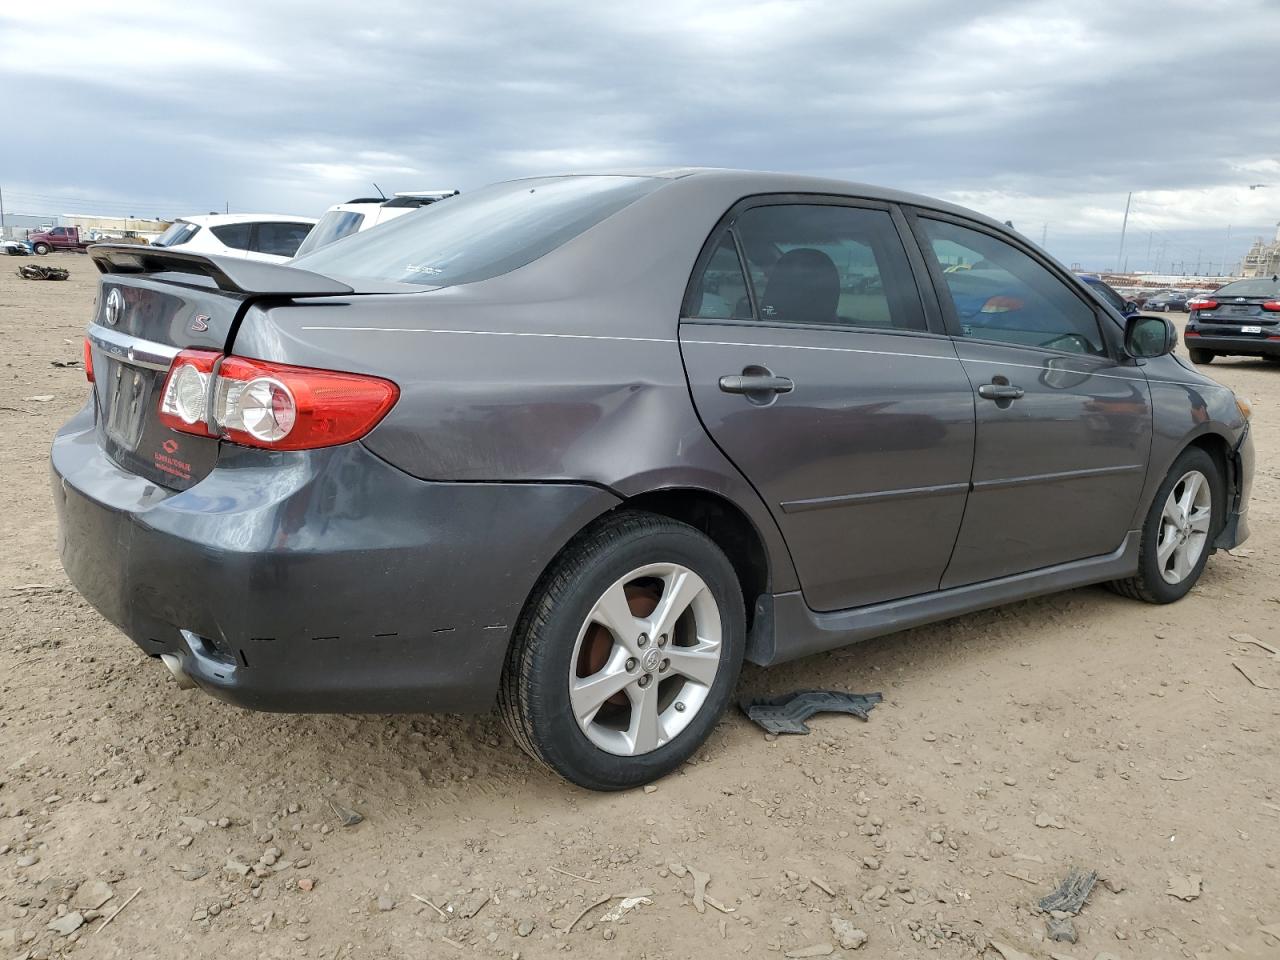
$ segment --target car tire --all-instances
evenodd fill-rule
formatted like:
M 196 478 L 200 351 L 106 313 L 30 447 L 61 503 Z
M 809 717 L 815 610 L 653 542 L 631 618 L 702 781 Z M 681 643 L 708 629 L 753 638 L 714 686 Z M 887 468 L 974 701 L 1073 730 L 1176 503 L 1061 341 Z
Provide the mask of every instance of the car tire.
M 1216 355 L 1213 352 L 1201 349 L 1190 348 L 1188 352 L 1192 363 L 1198 365 L 1206 365 L 1211 363 Z
M 1172 603 L 1186 595 L 1198 580 L 1214 548 L 1212 544 L 1222 527 L 1225 508 L 1224 481 L 1213 458 L 1201 447 L 1188 447 L 1176 460 L 1155 494 L 1142 528 L 1137 575 L 1109 584 L 1115 591 L 1130 598 L 1156 604 Z M 1172 504 L 1184 505 L 1188 498 L 1193 508 L 1181 514 L 1186 523 L 1179 523 Z M 1191 493 L 1188 484 L 1200 483 Z
M 50 253 L 51 249 L 47 244 L 42 243 L 38 243 L 33 246 L 34 253 L 42 256 Z
M 741 589 L 731 562 L 713 541 L 690 525 L 648 513 L 622 511 L 597 522 L 568 544 L 537 584 L 517 624 L 500 685 L 497 703 L 504 722 L 523 751 L 571 782 L 592 790 L 621 790 L 646 784 L 677 769 L 709 736 L 728 705 L 738 679 L 745 648 L 745 609 Z M 673 619 L 663 613 L 669 596 L 682 612 Z M 647 627 L 667 631 L 648 638 Z

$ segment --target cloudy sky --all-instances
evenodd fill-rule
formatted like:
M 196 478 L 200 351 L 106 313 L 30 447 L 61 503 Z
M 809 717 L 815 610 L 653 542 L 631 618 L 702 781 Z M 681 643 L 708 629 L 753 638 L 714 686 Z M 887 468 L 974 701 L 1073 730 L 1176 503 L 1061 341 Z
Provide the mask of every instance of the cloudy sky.
M 168 0 L 5 2 L 0 7 L 0 184 L 9 212 L 175 215 L 230 209 L 317 214 L 330 204 L 373 191 L 476 187 L 492 180 L 573 169 L 668 165 L 714 165 L 814 173 L 901 187 L 961 202 L 1013 224 L 1065 261 L 1106 269 L 1116 264 L 1126 193 L 1134 191 L 1125 255 L 1131 269 L 1237 261 L 1255 234 L 1272 234 L 1280 217 L 1280 92 L 1276 73 L 1280 4 L 1273 0 L 1011 2 L 1007 0 L 646 0 L 642 3 L 559 0 L 528 2 L 381 0 Z

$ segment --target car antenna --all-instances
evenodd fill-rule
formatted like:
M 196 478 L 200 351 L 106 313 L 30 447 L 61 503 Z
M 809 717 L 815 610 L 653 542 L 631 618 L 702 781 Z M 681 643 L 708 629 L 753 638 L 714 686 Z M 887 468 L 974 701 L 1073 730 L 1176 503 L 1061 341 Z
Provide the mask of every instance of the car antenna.
M 373 185 L 380 195 L 381 199 L 385 200 L 389 199 L 385 195 L 380 187 L 373 181 Z

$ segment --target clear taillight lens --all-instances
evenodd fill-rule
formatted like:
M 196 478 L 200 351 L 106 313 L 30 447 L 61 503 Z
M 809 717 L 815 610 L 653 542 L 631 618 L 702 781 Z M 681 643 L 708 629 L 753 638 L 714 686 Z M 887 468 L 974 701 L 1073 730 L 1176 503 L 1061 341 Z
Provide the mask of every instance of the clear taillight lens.
M 309 449 L 347 443 L 366 435 L 398 400 L 399 388 L 389 380 L 365 375 L 314 369 L 221 355 L 209 351 L 191 350 L 180 353 L 172 365 L 162 395 L 160 414 L 162 421 L 175 430 L 225 439 L 242 445 L 276 449 Z

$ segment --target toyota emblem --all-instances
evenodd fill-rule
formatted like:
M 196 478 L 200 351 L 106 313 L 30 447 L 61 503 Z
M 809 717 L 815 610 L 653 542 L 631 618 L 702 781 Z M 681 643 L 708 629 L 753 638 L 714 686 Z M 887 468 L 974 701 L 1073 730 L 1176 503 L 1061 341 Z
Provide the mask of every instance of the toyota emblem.
M 124 298 L 119 289 L 113 287 L 108 294 L 106 300 L 103 320 L 110 326 L 117 326 L 124 312 Z

